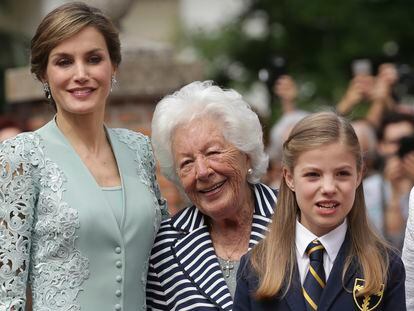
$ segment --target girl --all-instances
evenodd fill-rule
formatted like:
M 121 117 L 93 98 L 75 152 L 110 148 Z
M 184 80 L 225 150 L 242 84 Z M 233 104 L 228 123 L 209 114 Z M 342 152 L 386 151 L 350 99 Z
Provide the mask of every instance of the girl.
M 359 144 L 352 126 L 344 119 L 331 112 L 321 112 L 305 117 L 293 129 L 283 148 L 283 178 L 275 214 L 267 237 L 251 253 L 243 258 L 240 264 L 234 310 L 389 310 L 394 309 L 405 310 L 404 267 L 399 257 L 395 255 L 372 229 L 367 220 L 361 180 L 362 170 L 362 157 Z

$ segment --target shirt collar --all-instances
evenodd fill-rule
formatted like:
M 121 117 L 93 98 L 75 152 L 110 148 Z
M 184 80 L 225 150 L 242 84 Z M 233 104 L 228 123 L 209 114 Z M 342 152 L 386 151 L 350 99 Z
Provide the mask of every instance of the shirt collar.
M 296 243 L 296 247 L 298 251 L 301 256 L 305 256 L 305 252 L 307 247 L 312 240 L 318 239 L 324 247 L 329 258 L 332 263 L 335 259 L 344 241 L 347 230 L 347 219 L 345 218 L 344 222 L 336 228 L 325 235 L 320 237 L 318 237 L 315 235 L 305 227 L 296 219 L 296 238 L 295 236 Z

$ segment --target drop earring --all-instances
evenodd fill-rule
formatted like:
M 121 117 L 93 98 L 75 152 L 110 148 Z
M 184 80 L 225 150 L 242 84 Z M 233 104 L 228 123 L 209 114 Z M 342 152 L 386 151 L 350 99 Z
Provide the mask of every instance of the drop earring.
M 111 87 L 110 91 L 112 92 L 113 91 L 113 87 L 117 84 L 117 81 L 115 75 L 112 75 L 111 80 Z
M 46 97 L 50 102 L 51 98 L 51 94 L 50 89 L 48 82 L 43 82 L 43 89 Z

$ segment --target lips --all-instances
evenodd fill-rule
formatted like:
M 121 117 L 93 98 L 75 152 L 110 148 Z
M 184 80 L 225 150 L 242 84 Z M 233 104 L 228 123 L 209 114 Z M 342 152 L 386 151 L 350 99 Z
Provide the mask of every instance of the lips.
M 89 96 L 95 89 L 90 87 L 87 87 L 83 88 L 77 88 L 69 90 L 70 93 L 74 96 L 78 98 L 81 98 Z
M 218 183 L 213 185 L 213 186 L 210 187 L 202 190 L 199 190 L 199 192 L 204 193 L 208 193 L 216 190 L 220 188 L 226 181 L 225 180 L 223 181 Z
M 333 209 L 339 206 L 339 202 L 335 201 L 321 201 L 316 203 L 317 206 L 322 209 Z

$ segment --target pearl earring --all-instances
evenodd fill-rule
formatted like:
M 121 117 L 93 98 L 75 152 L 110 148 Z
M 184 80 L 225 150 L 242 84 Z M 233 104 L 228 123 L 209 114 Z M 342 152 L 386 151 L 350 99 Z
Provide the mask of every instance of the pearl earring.
M 253 171 L 252 167 L 251 169 L 250 167 L 247 171 L 248 176 L 249 175 L 252 175 Z

